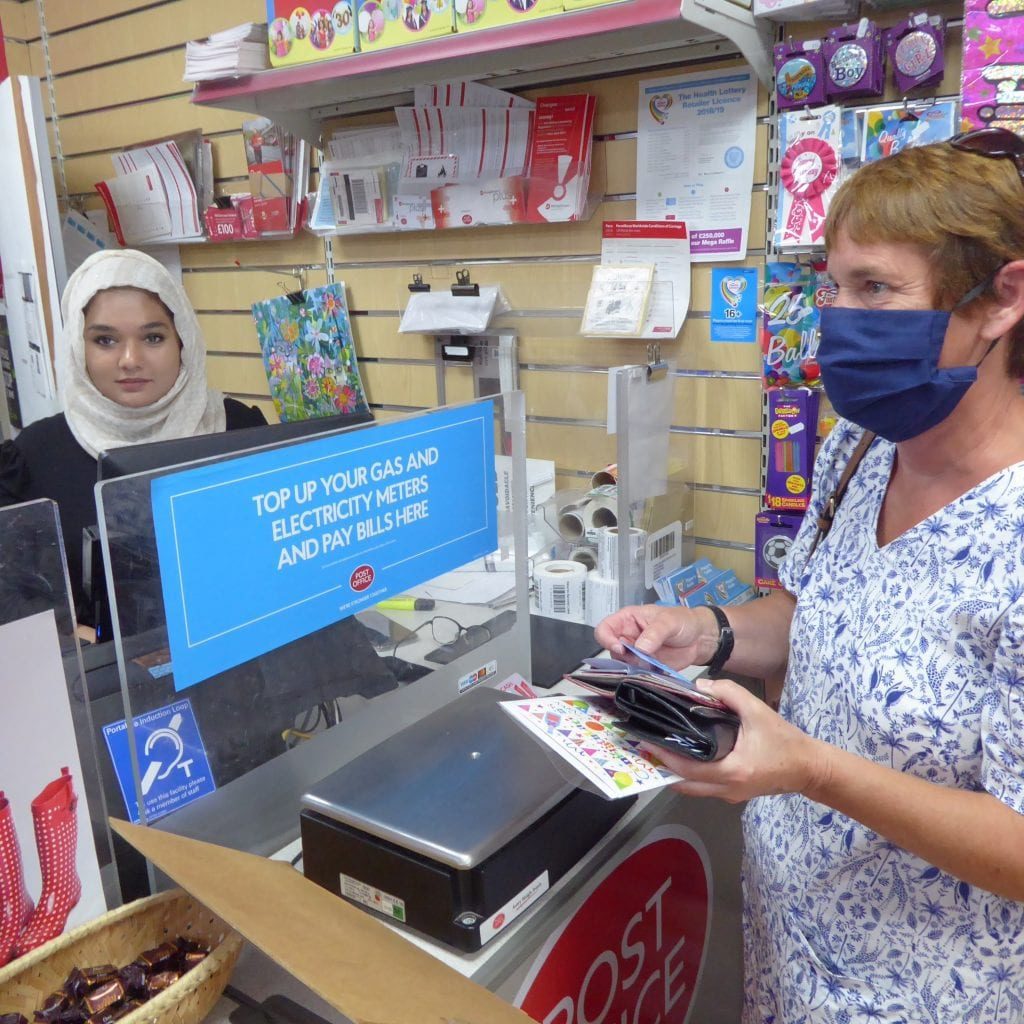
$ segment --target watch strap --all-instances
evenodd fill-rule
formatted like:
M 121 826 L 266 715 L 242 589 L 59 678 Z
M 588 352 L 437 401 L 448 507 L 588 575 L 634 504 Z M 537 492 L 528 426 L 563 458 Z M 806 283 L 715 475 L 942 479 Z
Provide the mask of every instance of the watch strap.
M 735 637 L 727 616 L 723 609 L 714 605 L 708 605 L 707 608 L 712 612 L 719 626 L 718 646 L 712 658 L 707 664 L 708 673 L 714 673 L 720 671 L 732 655 L 735 642 Z

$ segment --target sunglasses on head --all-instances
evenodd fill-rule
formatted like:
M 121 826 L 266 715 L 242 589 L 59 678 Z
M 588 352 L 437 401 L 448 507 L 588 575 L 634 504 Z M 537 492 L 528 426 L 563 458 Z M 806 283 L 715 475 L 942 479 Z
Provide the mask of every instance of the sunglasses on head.
M 988 127 L 964 133 L 951 139 L 949 144 L 960 150 L 990 158 L 1005 158 L 1013 161 L 1024 185 L 1024 139 L 1006 129 L 994 127 Z

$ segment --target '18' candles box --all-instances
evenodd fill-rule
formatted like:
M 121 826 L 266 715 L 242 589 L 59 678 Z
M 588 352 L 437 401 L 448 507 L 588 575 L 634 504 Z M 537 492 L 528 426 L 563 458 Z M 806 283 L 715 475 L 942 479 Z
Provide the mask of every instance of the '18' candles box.
M 811 478 L 813 469 L 820 393 L 809 389 L 781 388 L 768 391 L 768 425 L 765 503 L 773 511 L 803 511 L 808 507 L 811 491 Z

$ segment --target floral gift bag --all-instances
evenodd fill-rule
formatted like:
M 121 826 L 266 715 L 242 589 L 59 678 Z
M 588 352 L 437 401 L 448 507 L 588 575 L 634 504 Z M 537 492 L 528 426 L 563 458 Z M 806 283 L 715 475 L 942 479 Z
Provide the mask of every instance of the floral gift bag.
M 252 309 L 272 399 L 282 422 L 317 418 L 347 412 L 367 412 L 367 403 L 357 364 L 343 282 L 279 296 L 253 304 Z

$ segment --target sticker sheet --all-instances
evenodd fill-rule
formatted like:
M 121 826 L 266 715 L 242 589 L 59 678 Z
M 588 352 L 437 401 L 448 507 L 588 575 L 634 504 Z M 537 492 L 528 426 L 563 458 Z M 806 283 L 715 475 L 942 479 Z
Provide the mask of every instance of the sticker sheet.
M 620 717 L 609 698 L 551 696 L 532 700 L 502 702 L 500 706 L 536 737 L 570 764 L 604 795 L 610 798 L 625 797 L 680 781 L 679 777 L 654 758 L 639 748 L 640 740 L 631 737 L 615 723 Z

